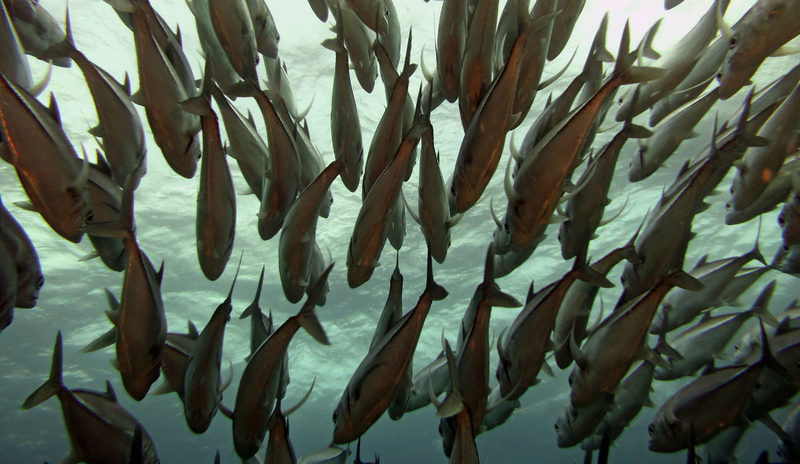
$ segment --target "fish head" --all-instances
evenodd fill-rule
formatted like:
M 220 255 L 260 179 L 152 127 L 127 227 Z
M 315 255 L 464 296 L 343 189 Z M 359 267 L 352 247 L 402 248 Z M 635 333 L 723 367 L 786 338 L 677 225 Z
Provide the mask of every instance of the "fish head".
M 569 375 L 568 380 L 571 389 L 570 398 L 571 404 L 577 407 L 583 407 L 591 404 L 596 398 L 598 393 L 590 383 L 587 373 L 578 367 L 576 366 Z
M 557 434 L 557 443 L 559 447 L 568 447 L 574 445 L 576 442 L 575 438 L 576 432 L 573 426 L 574 421 L 578 415 L 578 411 L 569 403 L 567 403 L 554 424 L 554 427 Z
M 451 454 L 455 441 L 457 423 L 455 417 L 450 417 L 441 419 L 438 429 L 443 442 L 443 448 L 445 455 L 449 456 Z
M 18 273 L 18 282 L 16 300 L 15 306 L 21 308 L 32 308 L 36 306 L 39 296 L 40 290 L 44 283 L 44 278 L 37 266 L 36 269 L 31 269 L 31 272 L 22 272 Z
M 685 425 L 678 420 L 674 421 L 670 421 L 667 414 L 662 411 L 658 412 L 652 423 L 648 427 L 649 438 L 648 447 L 651 451 L 660 452 L 673 452 L 685 448 L 687 443 L 682 437 L 689 435 Z
M 371 265 L 365 265 L 348 262 L 347 276 L 348 284 L 351 288 L 356 288 L 369 280 L 374 271 L 374 267 Z
M 348 388 L 344 393 L 333 414 L 332 418 L 334 423 L 333 443 L 342 444 L 352 442 L 360 436 L 357 431 L 359 424 L 354 421 L 351 412 L 351 407 L 353 403 L 351 399 L 351 393 Z

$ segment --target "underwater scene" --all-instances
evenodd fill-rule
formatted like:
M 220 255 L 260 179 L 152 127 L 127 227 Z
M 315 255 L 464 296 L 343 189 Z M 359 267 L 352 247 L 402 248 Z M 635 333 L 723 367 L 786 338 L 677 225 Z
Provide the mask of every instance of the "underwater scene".
M 800 462 L 800 416 L 792 410 L 800 383 L 797 291 L 800 272 L 800 57 L 800 0 L 575 1 L 561 0 L 186 0 L 0 0 L 0 196 L 0 463 L 85 462 L 378 462 L 541 463 L 620 462 Z

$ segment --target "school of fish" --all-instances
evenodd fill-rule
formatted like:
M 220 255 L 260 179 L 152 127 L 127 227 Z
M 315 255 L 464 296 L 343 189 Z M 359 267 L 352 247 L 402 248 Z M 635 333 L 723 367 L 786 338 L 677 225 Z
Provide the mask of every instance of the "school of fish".
M 765 423 L 781 445 L 764 447 L 758 462 L 800 462 L 800 403 L 781 425 L 772 416 L 800 392 L 800 308 L 796 299 L 785 308 L 769 304 L 777 288 L 791 295 L 800 271 L 800 52 L 792 40 L 800 34 L 800 0 L 756 0 L 732 26 L 726 16 L 730 0 L 710 0 L 689 30 L 667 49 L 657 49 L 661 20 L 654 21 L 636 44 L 628 17 L 616 46 L 606 42 L 610 19 L 604 15 L 585 55 L 575 53 L 563 67 L 547 64 L 570 53 L 568 43 L 586 0 L 442 0 L 414 6 L 437 20 L 436 38 L 405 29 L 394 0 L 309 0 L 307 6 L 331 31 L 318 48 L 333 64 L 332 88 L 317 88 L 317 99 L 330 98 L 330 147 L 313 141 L 307 116 L 318 112 L 313 100 L 303 109 L 290 83 L 304 68 L 286 69 L 279 30 L 298 26 L 275 21 L 265 0 L 187 0 L 200 43 L 190 43 L 146 0 L 104 0 L 130 32 L 139 89 L 134 93 L 128 73 L 119 81 L 77 47 L 68 5 L 62 22 L 34 0 L 0 0 L 0 156 L 20 181 L 0 192 L 23 190 L 27 200 L 0 207 L 0 331 L 29 330 L 16 308 L 49 311 L 36 305 L 51 276 L 43 271 L 49 245 L 31 239 L 15 217 L 38 214 L 50 229 L 50 241 L 70 248 L 88 236 L 93 252 L 80 261 L 101 261 L 108 275 L 123 277 L 117 290 L 105 288 L 107 329 L 81 350 L 110 352 L 125 393 L 138 403 L 156 394 L 176 392 L 189 431 L 203 435 L 214 421 L 230 421 L 232 446 L 243 463 L 343 463 L 350 459 L 349 443 L 357 442 L 356 463 L 361 463 L 361 438 L 387 412 L 392 421 L 424 406 L 439 417 L 443 456 L 452 463 L 479 463 L 477 436 L 505 423 L 556 367 L 569 371 L 563 410 L 554 421 L 556 446 L 585 449 L 585 462 L 608 462 L 609 448 L 646 405 L 656 410 L 648 429 L 651 452 L 688 454 L 688 462 L 735 463 L 735 446 L 753 422 Z M 376 328 L 367 351 L 351 354 L 359 363 L 331 410 L 334 434 L 319 441 L 320 452 L 296 458 L 287 417 L 314 396 L 314 380 L 294 407 L 285 408 L 295 334 L 306 333 L 323 346 L 336 342 L 319 311 L 333 312 L 342 295 L 373 281 L 381 259 L 394 265 L 383 310 L 369 311 Z M 176 271 L 140 243 L 134 207 L 159 150 L 172 176 L 200 180 L 186 195 L 196 199 L 195 231 L 196 261 L 204 278 L 216 282 L 234 257 L 238 262 L 227 293 L 200 329 L 190 320 L 185 334 L 167 323 L 188 318 L 172 310 L 161 287 Z M 65 350 L 59 329 L 45 382 L 21 404 L 26 410 L 57 396 L 71 447 L 65 463 L 160 463 L 153 436 L 118 400 L 111 381 L 98 390 L 71 388 L 62 363 L 77 354 Z M 437 273 L 453 255 L 451 244 L 462 232 L 480 253 L 468 273 L 472 297 L 447 324 L 458 338 L 441 337 L 441 353 L 417 350 L 429 313 L 453 304 L 449 281 Z M 67 68 L 74 63 L 86 82 L 99 121 L 80 140 L 94 140 L 95 154 L 71 140 L 78 121 L 61 120 L 57 92 L 46 95 L 53 66 Z M 692 223 L 697 215 L 725 203 L 723 224 L 758 224 L 749 251 L 729 256 L 704 255 L 694 266 L 685 262 L 690 243 L 715 239 Z M 610 193 L 627 168 L 631 192 L 645 178 L 665 179 L 659 198 L 615 247 L 593 247 L 605 224 L 621 222 L 628 200 Z M 250 319 L 249 357 L 241 370 L 225 375 L 225 334 L 233 313 Z M 525 298 L 502 288 L 504 275 L 526 276 L 539 263 L 567 263 L 571 268 L 551 283 L 531 282 Z M 351 235 L 318 236 L 337 218 L 332 187 L 339 182 L 360 207 L 344 227 Z M 264 297 L 300 305 L 281 323 L 260 309 L 266 268 L 280 281 L 281 291 Z M 424 287 L 412 307 L 404 312 L 402 263 L 425 263 Z M 236 245 L 238 216 L 245 214 L 264 248 L 276 246 L 277 262 L 261 262 L 262 251 Z M 233 300 L 238 278 L 256 262 L 262 269 L 251 303 L 240 312 Z M 437 117 L 450 111 L 462 124 L 451 154 L 441 158 Z M 376 92 L 382 82 L 386 100 L 376 120 L 359 111 L 360 94 Z M 753 77 L 759 68 L 782 54 L 795 62 L 766 83 Z M 649 397 L 655 382 L 685 379 L 660 405 Z M 434 60 L 415 62 L 411 47 L 422 42 L 433 49 Z M 464 230 L 470 216 L 492 217 L 489 230 Z M 498 306 L 511 322 L 493 332 L 492 315 Z M 703 140 L 700 151 L 683 154 L 679 147 L 693 137 Z M 29 60 L 47 62 L 45 75 L 36 81 Z M 586 60 L 578 74 L 565 73 L 573 60 Z M 541 257 L 550 242 L 562 257 Z M 343 274 L 350 289 L 329 284 Z M 414 357 L 435 360 L 415 370 Z M 663 15 L 682 1 L 665 0 Z M 601 289 L 617 303 L 598 301 Z M 200 48 L 202 63 L 186 51 Z M 761 217 L 778 208 L 777 221 Z

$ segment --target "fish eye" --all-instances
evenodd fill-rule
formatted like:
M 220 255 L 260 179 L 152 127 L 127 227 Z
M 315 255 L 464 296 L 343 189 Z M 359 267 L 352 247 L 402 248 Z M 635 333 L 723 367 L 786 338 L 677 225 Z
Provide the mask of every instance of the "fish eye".
M 334 411 L 332 417 L 334 424 L 337 420 L 337 416 L 338 417 L 337 411 Z
M 555 424 L 554 422 L 554 426 L 555 430 L 559 430 L 559 425 L 557 421 Z
M 573 379 L 574 375 L 570 374 L 570 376 L 568 378 L 568 383 L 571 388 L 573 384 Z
M 737 40 L 735 36 L 733 38 L 732 36 L 730 40 L 729 41 L 729 46 L 730 48 L 734 48 L 737 44 Z
M 623 97 L 620 97 L 618 100 L 618 104 L 622 104 L 624 100 Z
M 44 277 L 42 276 L 40 276 L 37 281 L 36 285 L 37 289 L 41 289 L 44 284 Z
M 648 431 L 650 435 L 654 435 L 655 433 L 655 428 L 653 424 L 651 423 L 648 427 Z
M 784 226 L 785 222 L 785 220 L 782 214 L 780 215 L 779 215 L 777 220 L 779 225 L 782 227 Z
M 720 71 L 718 74 L 717 72 L 716 79 L 719 81 L 721 81 L 722 77 L 722 73 Z

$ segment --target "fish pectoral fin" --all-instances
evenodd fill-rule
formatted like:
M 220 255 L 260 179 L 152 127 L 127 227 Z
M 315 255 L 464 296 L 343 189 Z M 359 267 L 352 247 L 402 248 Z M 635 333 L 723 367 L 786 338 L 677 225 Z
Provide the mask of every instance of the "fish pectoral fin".
M 27 201 L 19 201 L 17 202 L 12 202 L 15 206 L 28 211 L 35 212 L 39 212 L 36 208 L 31 202 Z
M 164 381 L 151 391 L 151 394 L 156 395 L 163 395 L 175 392 L 175 390 L 168 381 L 164 380 Z
M 223 404 L 220 399 L 220 401 L 218 404 L 219 409 L 221 413 L 227 417 L 227 418 L 232 419 L 234 414 L 232 410 Z
M 651 363 L 657 366 L 665 369 L 669 369 L 670 367 L 669 363 L 658 355 L 658 354 L 645 343 L 643 343 L 636 356 L 636 359 L 641 359 Z
M 792 45 L 787 44 L 780 47 L 774 51 L 770 55 L 771 57 L 775 57 L 786 56 L 796 54 L 800 54 L 800 46 Z
M 91 129 L 90 128 L 88 132 L 95 137 L 102 138 L 104 137 L 104 133 L 100 125 L 99 124 Z

